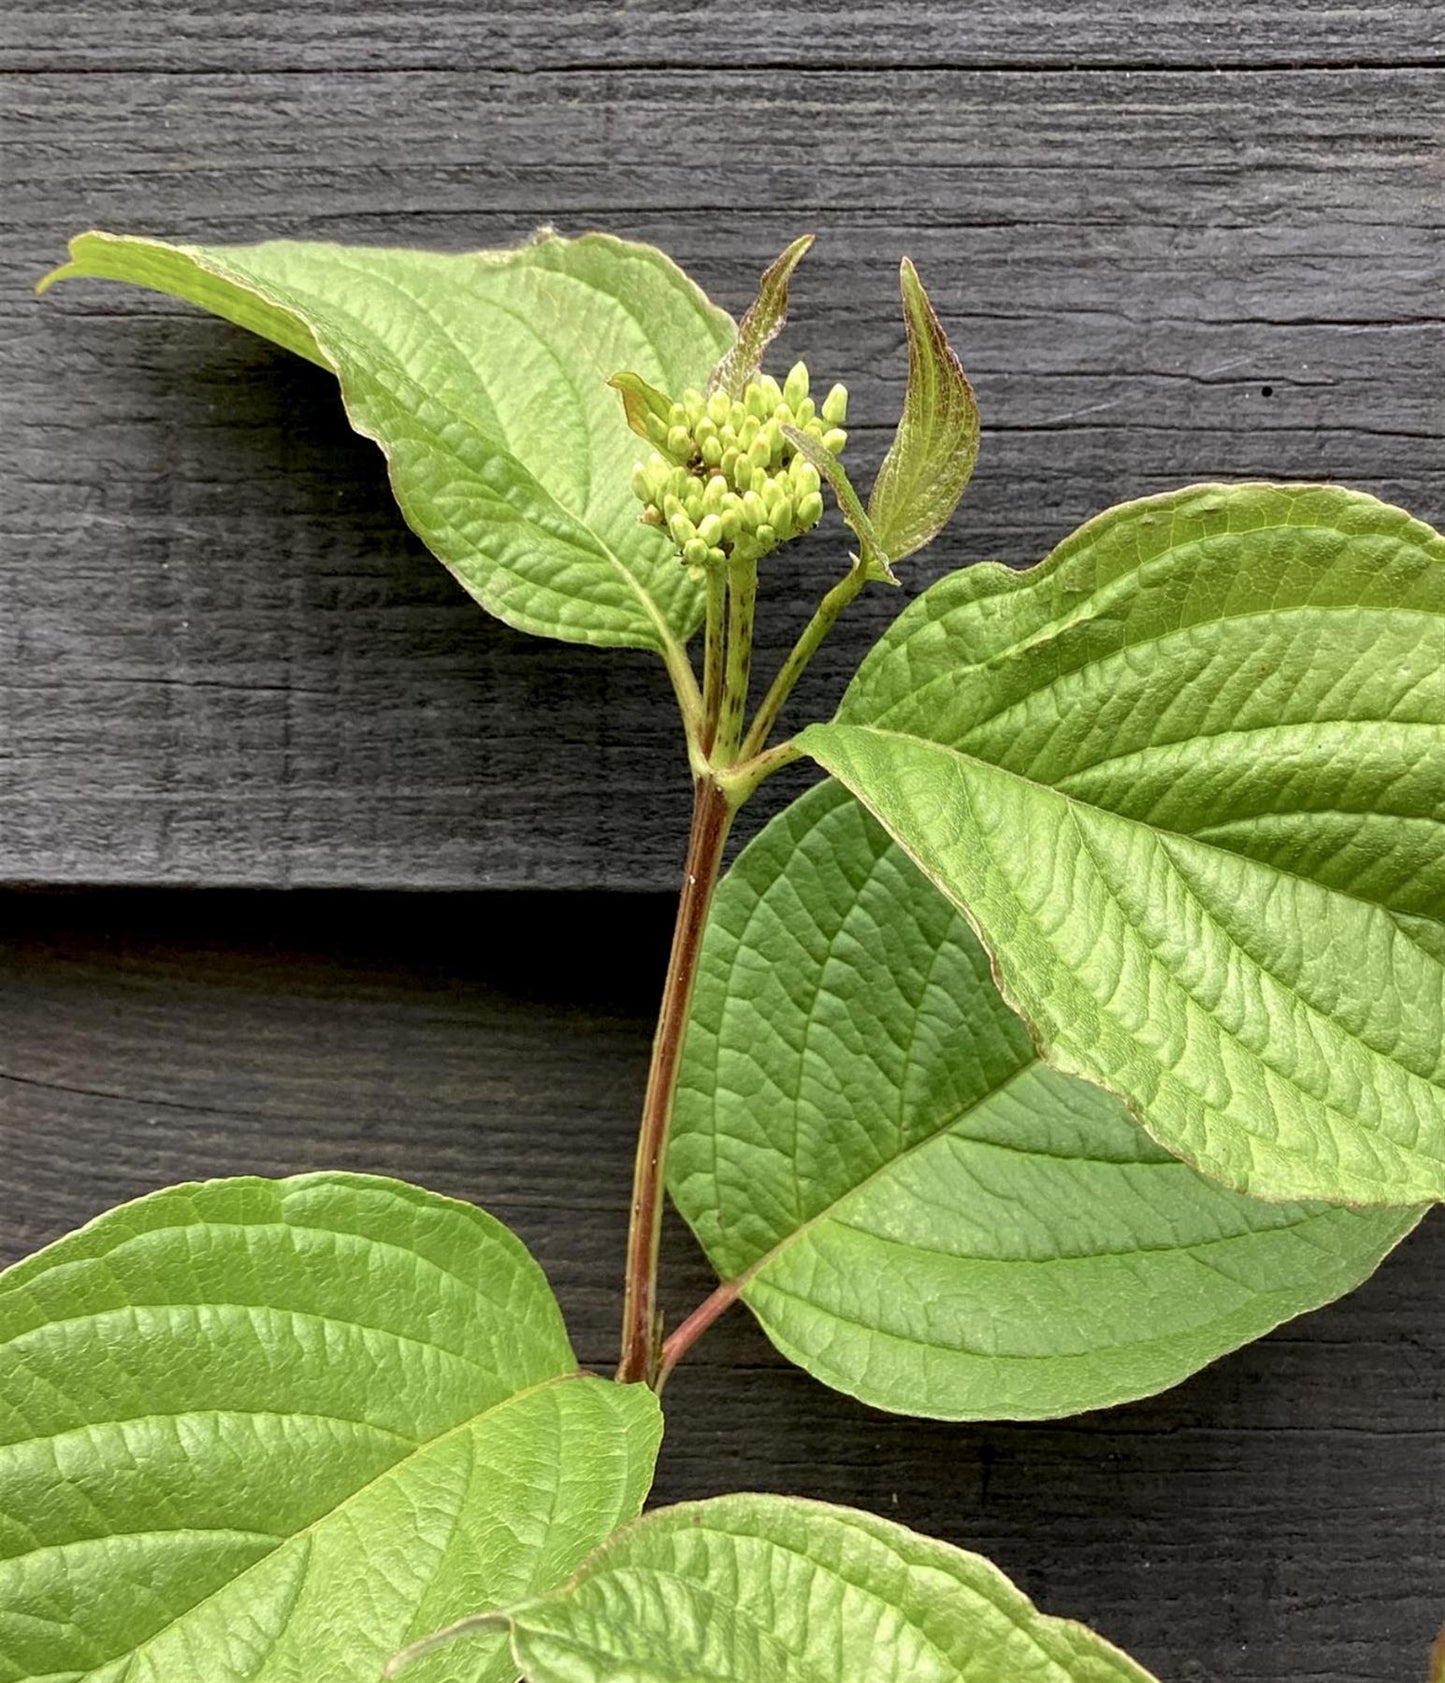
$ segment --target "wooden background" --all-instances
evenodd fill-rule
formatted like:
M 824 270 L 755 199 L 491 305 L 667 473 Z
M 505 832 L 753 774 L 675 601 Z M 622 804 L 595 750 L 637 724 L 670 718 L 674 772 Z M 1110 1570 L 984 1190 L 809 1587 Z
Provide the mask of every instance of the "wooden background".
M 893 265 L 914 255 L 980 391 L 985 450 L 963 514 L 907 586 L 982 555 L 1025 563 L 1108 502 L 1206 476 L 1335 477 L 1442 519 L 1441 12 L 1428 4 L 1193 3 L 751 4 L 201 3 L 12 0 L 0 21 L 0 884 L 0 1253 L 13 1258 L 121 1197 L 185 1176 L 337 1165 L 397 1172 L 486 1204 L 534 1245 L 561 1293 L 585 1360 L 610 1360 L 633 1128 L 686 797 L 663 680 L 645 658 L 535 643 L 484 619 L 400 526 L 373 448 L 347 434 L 329 379 L 226 326 L 118 287 L 68 286 L 37 304 L 29 288 L 84 226 L 220 241 L 278 234 L 461 248 L 514 241 L 542 221 L 657 240 L 735 311 L 765 260 L 803 227 L 822 237 L 798 284 L 788 346 L 852 387 L 859 458 L 876 460 L 897 410 L 903 367 Z M 890 1419 L 843 1401 L 789 1370 L 736 1310 L 674 1380 L 660 1494 L 699 1495 L 742 1484 L 851 1500 L 991 1554 L 1051 1610 L 1092 1620 L 1170 1683 L 1415 1683 L 1445 1609 L 1444 1221 L 1432 1218 L 1357 1295 L 1223 1362 L 1162 1398 L 1052 1427 L 955 1428 Z M 834 528 L 772 584 L 774 648 L 837 562 Z M 846 626 L 802 701 L 816 713 L 897 601 L 877 599 Z M 685 1311 L 709 1283 L 686 1234 L 669 1237 L 670 1302 Z

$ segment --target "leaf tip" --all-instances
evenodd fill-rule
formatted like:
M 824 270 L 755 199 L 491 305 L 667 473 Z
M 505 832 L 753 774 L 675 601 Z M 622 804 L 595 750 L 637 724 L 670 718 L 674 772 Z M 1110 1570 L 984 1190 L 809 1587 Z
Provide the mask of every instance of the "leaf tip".
M 42 296 L 58 281 L 80 273 L 77 264 L 72 260 L 52 268 L 35 283 L 34 291 L 37 297 Z
M 34 284 L 36 297 L 43 296 L 57 281 L 83 275 L 85 271 L 80 260 L 80 248 L 82 241 L 103 237 L 93 231 L 76 236 L 67 242 L 67 260 L 48 271 Z

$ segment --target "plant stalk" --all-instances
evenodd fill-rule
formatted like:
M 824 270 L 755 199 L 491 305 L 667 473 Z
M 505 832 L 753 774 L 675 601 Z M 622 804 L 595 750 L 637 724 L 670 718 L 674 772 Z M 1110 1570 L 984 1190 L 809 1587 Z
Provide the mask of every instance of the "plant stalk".
M 726 582 L 720 570 L 709 569 L 706 581 L 706 606 L 701 748 L 703 756 L 711 755 L 717 734 L 720 709 L 723 695 L 726 657 L 725 648 Z
M 867 571 L 861 561 L 855 561 L 849 572 L 827 592 L 780 669 L 758 709 L 741 750 L 742 760 L 752 759 L 761 752 L 799 678 L 841 614 L 863 589 L 867 581 Z
M 705 924 L 736 805 L 711 776 L 703 775 L 695 783 L 693 815 L 677 918 L 653 1048 L 639 1134 L 627 1253 L 621 1356 L 616 1376 L 619 1382 L 658 1382 L 661 1330 L 656 1300 L 659 1244 L 665 1191 L 666 1156 L 684 1035 L 687 1025 Z
M 737 1301 L 744 1283 L 742 1278 L 722 1282 L 710 1295 L 669 1334 L 662 1345 L 657 1380 L 657 1390 L 661 1389 L 677 1364 L 697 1340 Z
M 729 563 L 727 579 L 728 616 L 725 673 L 719 722 L 713 758 L 716 764 L 726 767 L 737 759 L 746 713 L 750 676 L 757 591 L 758 564 L 756 558 L 740 559 L 735 556 Z

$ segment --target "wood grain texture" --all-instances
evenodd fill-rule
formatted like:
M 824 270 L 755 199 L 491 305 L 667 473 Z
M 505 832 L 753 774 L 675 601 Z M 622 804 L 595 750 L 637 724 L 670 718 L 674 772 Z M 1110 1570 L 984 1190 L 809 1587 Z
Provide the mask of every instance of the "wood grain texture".
M 262 0 L 226 7 L 129 0 L 104 8 L 92 0 L 12 0 L 0 25 L 0 69 L 141 69 L 274 71 L 459 67 L 487 69 L 732 66 L 946 67 L 1127 66 L 1243 67 L 1440 62 L 1443 33 L 1429 6 L 1378 0 L 1320 6 L 1301 0 L 1163 0 L 1149 8 L 1025 0 L 976 0 L 964 9 L 923 0 L 874 0 L 870 3 L 794 0 L 787 8 L 736 0 L 724 10 L 703 0 L 631 0 L 558 6 L 547 0 L 513 0 L 500 6 L 477 0 L 432 0 L 422 29 L 406 0 L 360 0 L 343 8 L 310 0 Z
M 563 1301 L 582 1359 L 605 1368 L 613 1361 L 632 1142 L 669 911 L 662 899 L 607 896 L 7 895 L 0 958 L 0 1149 L 7 1191 L 0 1251 L 8 1261 L 121 1199 L 179 1178 L 337 1166 L 396 1174 L 483 1203 L 535 1247 Z M 1445 1221 L 1435 1215 L 1353 1297 L 1285 1328 L 1156 1399 L 1050 1426 L 950 1426 L 885 1417 L 828 1392 L 781 1362 L 741 1309 L 722 1320 L 671 1381 L 660 1500 L 759 1487 L 856 1503 L 991 1554 L 1050 1610 L 1092 1620 L 1170 1683 L 1416 1683 L 1445 1609 L 1439 1548 L 1445 1521 Z M 701 1255 L 676 1225 L 668 1233 L 664 1275 L 672 1314 L 688 1310 L 710 1286 Z
M 961 517 L 909 574 L 905 594 L 981 555 L 1024 564 L 1109 502 L 1206 477 L 1330 477 L 1365 487 L 1437 520 L 1442 517 L 1439 100 L 1432 10 L 1413 6 L 1080 7 L 875 5 L 846 9 L 817 70 L 800 66 L 819 19 L 742 7 L 714 42 L 693 6 L 442 5 L 420 31 L 400 7 L 104 5 L 6 11 L 4 259 L 0 259 L 0 879 L 12 882 L 654 888 L 672 883 L 681 854 L 685 783 L 664 679 L 649 658 L 536 643 L 485 619 L 403 530 L 372 447 L 348 435 L 329 378 L 225 326 L 121 288 L 78 284 L 35 301 L 29 287 L 84 225 L 226 241 L 277 234 L 462 248 L 516 241 L 538 223 L 613 229 L 662 244 L 735 310 L 768 257 L 804 225 L 823 236 L 799 279 L 786 349 L 854 387 L 856 456 L 867 479 L 896 417 L 905 365 L 893 270 L 900 250 L 914 255 L 977 384 L 986 422 L 982 458 Z M 839 564 L 837 519 L 773 571 L 764 666 Z M 879 591 L 848 621 L 808 682 L 794 716 L 821 713 L 900 598 Z

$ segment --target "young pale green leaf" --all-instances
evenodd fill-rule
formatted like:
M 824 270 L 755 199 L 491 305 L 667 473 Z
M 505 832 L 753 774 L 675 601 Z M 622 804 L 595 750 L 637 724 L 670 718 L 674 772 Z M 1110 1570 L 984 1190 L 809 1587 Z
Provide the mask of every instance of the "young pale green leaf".
M 1030 1024 L 1048 1063 L 1114 1090 L 1165 1147 L 1225 1183 L 1263 1197 L 1404 1205 L 1445 1195 L 1445 539 L 1405 514 L 1363 495 L 1327 486 L 1202 486 L 1116 508 L 1088 524 L 1030 573 L 981 565 L 941 581 L 903 614 L 861 668 L 834 723 L 806 730 L 800 744 L 851 787 L 970 921 L 993 956 L 1004 993 Z
M 805 235 L 792 242 L 769 267 L 761 278 L 757 297 L 747 310 L 738 328 L 735 342 L 728 348 L 713 370 L 708 382 L 708 391 L 721 390 L 734 399 L 741 399 L 749 382 L 759 371 L 764 353 L 786 323 L 789 285 L 793 272 L 814 243 L 815 235 Z
M 933 309 L 911 260 L 902 260 L 900 284 L 909 348 L 909 373 L 902 416 L 871 493 L 868 510 L 879 544 L 892 561 L 900 560 L 930 542 L 953 515 L 973 470 L 979 447 L 979 416 L 972 389 Z
M 702 597 L 660 532 L 639 523 L 629 480 L 638 450 L 607 379 L 622 367 L 669 391 L 698 384 L 734 336 L 733 324 L 660 251 L 599 234 L 566 240 L 548 234 L 518 249 L 451 254 L 280 241 L 251 246 L 201 248 L 89 232 L 71 243 L 72 260 L 47 280 L 87 276 L 129 281 L 197 303 L 335 372 L 352 426 L 383 449 L 401 510 L 419 536 L 482 606 L 521 630 L 588 644 L 637 647 L 673 656 L 702 617 Z
M 1263 1203 L 1219 1187 L 1153 1144 L 1110 1094 L 1047 1067 L 992 982 L 986 957 L 965 922 L 840 784 L 830 782 L 802 796 L 746 849 L 719 888 L 707 934 L 681 1074 L 670 1176 L 672 1195 L 724 1279 L 733 1281 L 779 1350 L 823 1381 L 884 1409 L 947 1418 L 1032 1418 L 1071 1414 L 1156 1392 L 1282 1321 L 1353 1289 L 1419 1218 L 1419 1212 Z
M 661 1510 L 625 1528 L 595 1553 L 570 1582 L 543 1596 L 469 1622 L 463 1630 L 509 1629 L 516 1663 L 530 1683 L 1024 1683 L 1154 1683 L 1149 1674 L 1102 1638 L 1077 1623 L 1044 1615 L 988 1560 L 855 1510 L 771 1495 L 732 1495 Z
M 532 1595 L 564 1578 L 615 1526 L 636 1516 L 650 1481 L 661 1421 L 650 1392 L 579 1376 L 556 1304 L 539 1269 L 512 1234 L 477 1209 L 394 1182 L 341 1174 L 273 1182 L 245 1179 L 174 1188 L 118 1209 L 0 1276 L 0 1678 L 6 1683 L 351 1683 L 376 1676 L 396 1647 L 478 1604 Z M 467 1683 L 511 1683 L 515 1676 L 501 1638 L 476 1649 Z M 418 1683 L 453 1683 L 453 1671 L 422 1666 Z
M 859 539 L 860 556 L 871 578 L 893 584 L 898 583 L 862 503 L 839 459 L 817 438 L 791 426 L 783 426 L 782 431 L 797 452 L 813 465 L 832 490 L 845 521 Z
M 607 384 L 620 394 L 627 426 L 638 436 L 647 442 L 650 448 L 658 448 L 648 429 L 647 420 L 650 416 L 666 425 L 671 411 L 671 401 L 667 395 L 652 386 L 639 375 L 631 371 L 614 372 Z

